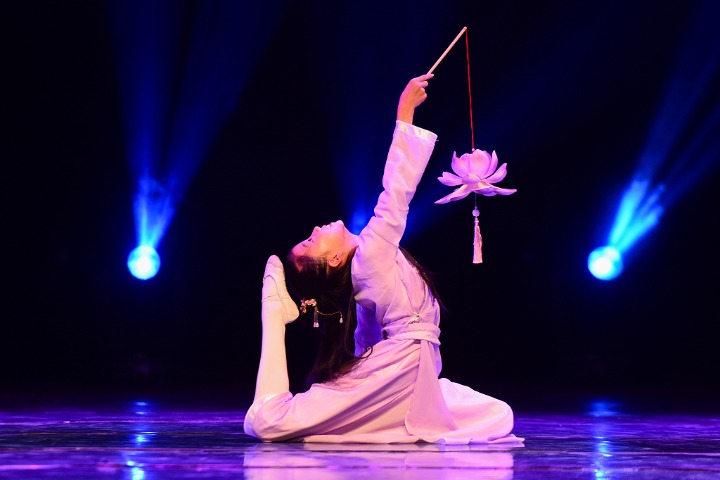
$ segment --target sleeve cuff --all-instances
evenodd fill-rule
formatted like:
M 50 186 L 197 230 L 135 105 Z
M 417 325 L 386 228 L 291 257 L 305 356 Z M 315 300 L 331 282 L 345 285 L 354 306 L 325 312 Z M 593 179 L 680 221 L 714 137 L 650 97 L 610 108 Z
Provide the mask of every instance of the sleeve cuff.
M 433 143 L 437 141 L 437 135 L 430 131 L 402 121 L 400 120 L 396 120 L 396 131 L 405 132 L 429 142 L 433 142 Z

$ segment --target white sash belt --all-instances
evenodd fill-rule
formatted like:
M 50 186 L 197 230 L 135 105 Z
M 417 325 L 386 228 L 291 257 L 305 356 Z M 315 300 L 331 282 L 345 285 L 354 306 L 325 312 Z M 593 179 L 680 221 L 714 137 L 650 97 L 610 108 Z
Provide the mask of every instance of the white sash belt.
M 392 339 L 417 340 L 424 340 L 437 345 L 440 345 L 439 337 L 440 333 L 439 327 L 430 323 L 409 323 L 411 324 L 399 325 L 389 325 L 383 328 L 383 338 Z

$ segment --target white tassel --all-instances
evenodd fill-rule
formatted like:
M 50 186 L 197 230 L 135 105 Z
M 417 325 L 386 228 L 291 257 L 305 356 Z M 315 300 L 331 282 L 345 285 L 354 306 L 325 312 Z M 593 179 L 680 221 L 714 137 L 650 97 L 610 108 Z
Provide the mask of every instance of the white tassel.
M 483 262 L 482 257 L 482 239 L 480 231 L 479 222 L 479 211 L 476 206 L 472 213 L 475 218 L 474 221 L 474 240 L 473 244 L 474 248 L 473 253 L 473 264 L 479 264 Z

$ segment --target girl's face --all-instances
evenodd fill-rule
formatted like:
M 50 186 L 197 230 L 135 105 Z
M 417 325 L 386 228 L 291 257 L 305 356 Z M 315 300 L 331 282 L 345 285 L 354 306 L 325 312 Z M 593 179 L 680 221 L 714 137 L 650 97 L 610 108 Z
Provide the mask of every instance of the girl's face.
M 296 257 L 307 256 L 318 258 L 325 257 L 331 265 L 335 266 L 333 259 L 339 259 L 341 263 L 348 252 L 357 246 L 357 236 L 351 233 L 345 226 L 342 221 L 338 220 L 322 227 L 315 227 L 312 231 L 310 237 L 293 247 L 292 252 Z

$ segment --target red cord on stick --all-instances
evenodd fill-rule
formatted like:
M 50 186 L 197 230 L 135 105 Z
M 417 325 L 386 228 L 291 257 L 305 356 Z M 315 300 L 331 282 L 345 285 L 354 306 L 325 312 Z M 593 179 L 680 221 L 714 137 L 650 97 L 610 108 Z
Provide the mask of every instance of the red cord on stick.
M 466 31 L 466 52 L 467 72 L 468 84 L 469 106 L 470 129 L 471 131 L 471 152 L 475 150 L 474 135 L 473 113 L 472 104 L 471 80 L 470 69 L 469 42 L 469 36 Z
M 455 38 L 427 73 L 431 74 L 437 67 L 462 36 L 465 33 L 467 71 L 468 83 L 469 105 L 470 120 L 471 140 L 471 151 L 475 151 L 474 134 L 474 128 L 472 106 L 471 78 L 470 71 L 469 42 L 468 28 L 464 26 Z

